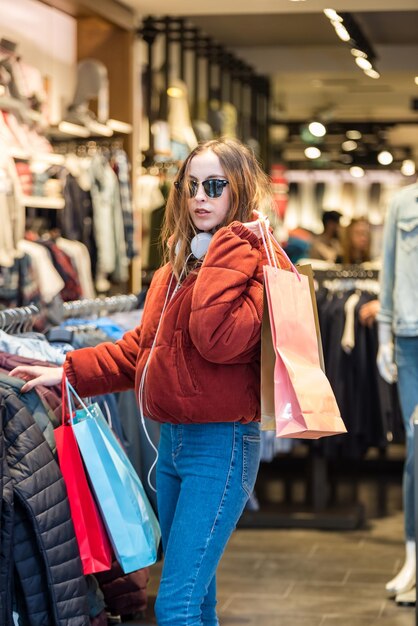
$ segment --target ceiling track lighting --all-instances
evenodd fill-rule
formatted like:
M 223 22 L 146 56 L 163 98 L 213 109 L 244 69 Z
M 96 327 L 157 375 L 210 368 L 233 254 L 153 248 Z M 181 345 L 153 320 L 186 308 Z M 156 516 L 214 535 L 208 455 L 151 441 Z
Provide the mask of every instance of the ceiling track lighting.
M 364 177 L 365 173 L 364 169 L 362 167 L 358 166 L 353 166 L 351 167 L 350 167 L 349 171 L 352 177 L 356 178 L 360 178 Z
M 393 161 L 393 157 L 392 153 L 387 150 L 383 150 L 378 153 L 377 158 L 379 164 L 386 166 L 386 165 L 390 165 Z
M 414 175 L 416 171 L 415 162 L 411 159 L 404 159 L 401 165 L 401 173 L 405 176 L 412 176 Z
M 322 11 L 330 21 L 334 28 L 337 36 L 344 42 L 349 44 L 351 48 L 351 52 L 358 67 L 362 69 L 369 78 L 376 79 L 380 78 L 380 74 L 373 65 L 376 55 L 370 43 L 352 14 L 348 12 L 337 13 L 333 8 L 327 8 Z
M 316 159 L 320 157 L 322 153 L 320 149 L 314 146 L 308 146 L 304 151 L 305 156 L 310 159 Z
M 308 129 L 312 136 L 320 138 L 326 136 L 326 127 L 322 123 L 317 121 L 313 121 L 308 125 Z

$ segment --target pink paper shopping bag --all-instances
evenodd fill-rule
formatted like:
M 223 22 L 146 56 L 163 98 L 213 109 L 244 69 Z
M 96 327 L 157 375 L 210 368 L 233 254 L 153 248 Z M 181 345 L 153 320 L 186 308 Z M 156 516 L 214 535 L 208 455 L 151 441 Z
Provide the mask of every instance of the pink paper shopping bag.
M 275 428 L 277 437 L 313 439 L 346 432 L 335 397 L 325 373 L 321 369 L 315 323 L 308 277 L 298 273 L 294 265 L 291 271 L 286 271 L 268 264 L 264 269 L 266 306 L 262 337 L 262 382 L 261 386 L 262 406 L 262 427 L 266 429 Z M 265 378 L 273 373 L 273 384 Z M 266 323 L 267 314 L 269 319 L 268 327 Z M 273 356 L 274 368 L 271 362 Z

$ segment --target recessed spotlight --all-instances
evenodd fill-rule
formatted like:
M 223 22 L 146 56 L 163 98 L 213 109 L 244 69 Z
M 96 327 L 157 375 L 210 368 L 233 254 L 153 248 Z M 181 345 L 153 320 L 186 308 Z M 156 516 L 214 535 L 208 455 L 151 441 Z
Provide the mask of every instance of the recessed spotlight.
M 380 73 L 374 69 L 372 68 L 370 69 L 365 69 L 364 72 L 366 75 L 374 79 L 379 79 L 380 77 Z
M 311 147 L 307 147 L 304 151 L 305 156 L 310 159 L 316 159 L 320 157 L 321 155 L 321 150 L 314 146 L 309 146 Z
M 362 138 L 362 135 L 360 131 L 356 130 L 348 130 L 346 133 L 346 137 L 351 140 L 358 140 Z
M 406 159 L 402 162 L 401 169 L 401 173 L 406 176 L 411 176 L 415 174 L 416 170 L 415 164 L 413 160 L 411 159 Z
M 359 67 L 364 70 L 368 70 L 372 69 L 372 65 L 370 61 L 366 58 L 362 57 L 356 57 L 355 60 L 355 62 L 358 66 Z
M 349 164 L 353 162 L 353 158 L 351 155 L 347 154 L 341 154 L 339 158 L 341 162 L 345 164 Z
M 365 172 L 363 168 L 359 166 L 352 166 L 349 171 L 350 171 L 351 176 L 352 176 L 355 178 L 360 178 L 364 176 L 365 174 Z
M 360 57 L 367 58 L 367 54 L 363 51 L 359 49 L 355 48 L 352 48 L 351 50 L 351 54 L 356 57 Z
M 334 26 L 336 34 L 342 41 L 346 42 L 350 41 L 351 38 L 349 33 L 346 28 L 341 22 L 333 21 L 332 20 L 332 25 Z
M 343 22 L 343 19 L 334 9 L 330 8 L 325 8 L 323 11 L 327 18 L 333 21 Z
M 321 137 L 325 136 L 326 132 L 326 128 L 322 123 L 318 122 L 311 122 L 308 127 L 309 131 L 313 136 L 317 137 Z
M 383 150 L 377 155 L 377 159 L 380 164 L 383 165 L 390 165 L 393 161 L 393 156 L 389 151 L 385 150 Z
M 342 149 L 345 151 L 352 151 L 356 149 L 358 144 L 357 143 L 356 141 L 352 140 L 347 140 L 342 143 Z

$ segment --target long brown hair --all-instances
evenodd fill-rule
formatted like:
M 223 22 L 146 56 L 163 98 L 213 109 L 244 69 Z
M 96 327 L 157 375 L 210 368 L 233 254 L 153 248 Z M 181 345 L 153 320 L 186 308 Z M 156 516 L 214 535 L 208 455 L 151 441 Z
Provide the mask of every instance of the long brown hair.
M 344 264 L 351 264 L 362 263 L 370 260 L 371 256 L 370 247 L 371 249 L 371 241 L 370 224 L 366 217 L 360 217 L 358 218 L 353 218 L 346 228 L 344 232 L 342 246 L 343 249 L 342 260 Z M 363 224 L 367 226 L 368 230 L 368 241 L 366 246 L 361 250 L 356 249 L 352 238 L 353 236 L 353 229 L 359 224 Z
M 190 252 L 190 242 L 196 233 L 188 208 L 189 193 L 188 186 L 181 183 L 187 177 L 191 161 L 193 157 L 206 151 L 210 150 L 217 155 L 229 184 L 230 195 L 231 199 L 230 208 L 223 222 L 217 228 L 224 226 L 235 220 L 243 222 L 251 221 L 254 209 L 262 211 L 270 207 L 272 203 L 268 176 L 263 172 L 252 151 L 238 140 L 227 138 L 220 138 L 199 144 L 187 157 L 178 171 L 174 182 L 179 184 L 179 189 L 172 185 L 167 202 L 164 223 L 162 231 L 162 241 L 165 246 L 165 260 L 171 262 L 174 274 L 178 278 L 181 272 L 185 270 L 186 259 Z M 174 249 L 180 241 L 178 252 Z

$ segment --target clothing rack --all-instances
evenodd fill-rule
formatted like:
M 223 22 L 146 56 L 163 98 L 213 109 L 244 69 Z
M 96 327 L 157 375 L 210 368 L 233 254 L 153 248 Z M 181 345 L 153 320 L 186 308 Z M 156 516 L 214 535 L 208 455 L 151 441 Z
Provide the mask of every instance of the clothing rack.
M 26 332 L 32 328 L 36 317 L 40 314 L 39 308 L 35 305 L 31 304 L 31 305 L 20 307 L 4 309 L 0 311 L 0 330 L 9 333 L 13 333 L 17 331 Z
M 260 507 L 259 511 L 245 511 L 240 521 L 240 528 L 302 528 L 351 530 L 361 527 L 364 522 L 364 506 L 357 500 L 356 485 L 353 486 L 352 504 L 334 504 L 337 487 L 335 474 L 332 470 L 332 461 L 326 458 L 317 442 L 310 442 L 309 451 L 302 457 L 280 457 L 262 465 L 259 474 L 262 484 L 277 481 L 277 476 L 290 475 L 289 479 L 284 480 L 284 502 Z M 354 265 L 341 265 L 327 268 L 314 269 L 314 279 L 316 290 L 323 287 L 335 293 L 345 292 L 358 289 L 378 295 L 378 270 L 373 267 Z M 292 498 L 292 490 L 295 482 L 303 482 L 305 490 L 304 502 L 295 503 Z M 379 451 L 379 462 L 383 463 L 385 459 L 384 451 Z
M 349 281 L 366 280 L 372 280 L 377 281 L 379 277 L 379 271 L 374 268 L 369 268 L 357 265 L 346 265 L 335 268 L 313 269 L 314 279 L 319 287 L 326 281 L 336 280 L 345 281 L 348 285 Z
M 120 295 L 105 297 L 100 297 L 93 299 L 87 299 L 65 302 L 63 305 L 63 315 L 64 319 L 70 318 L 91 317 L 98 317 L 107 314 L 119 312 L 127 312 L 138 308 L 138 297 L 133 293 L 128 295 Z

